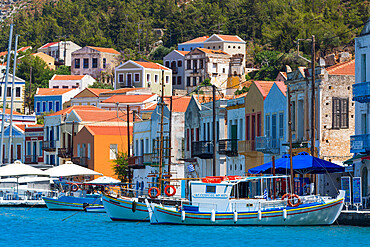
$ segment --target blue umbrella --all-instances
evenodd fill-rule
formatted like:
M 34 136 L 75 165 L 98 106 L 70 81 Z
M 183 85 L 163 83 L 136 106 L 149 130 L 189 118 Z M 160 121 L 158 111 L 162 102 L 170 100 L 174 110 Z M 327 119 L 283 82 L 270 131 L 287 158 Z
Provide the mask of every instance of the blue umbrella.
M 272 174 L 272 162 L 269 162 L 250 169 L 247 171 L 252 174 L 262 174 L 260 173 L 267 174 Z M 285 154 L 282 156 L 283 157 L 276 160 L 275 161 L 275 170 L 278 166 L 280 167 L 284 167 L 286 163 L 287 165 L 288 163 L 288 169 L 290 168 L 289 164 L 290 156 L 289 154 Z

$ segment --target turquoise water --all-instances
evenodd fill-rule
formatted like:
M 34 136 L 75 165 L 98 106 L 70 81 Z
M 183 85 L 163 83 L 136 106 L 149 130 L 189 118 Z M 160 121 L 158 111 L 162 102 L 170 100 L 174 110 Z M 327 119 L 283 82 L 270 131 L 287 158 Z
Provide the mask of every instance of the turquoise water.
M 148 223 L 124 222 L 114 222 L 105 214 L 97 214 L 81 212 L 61 212 L 49 211 L 45 208 L 0 208 L 0 247 L 13 246 L 33 246 L 37 247 L 48 246 L 87 246 L 91 247 L 100 246 L 108 247 L 115 246 L 165 246 L 213 246 L 255 246 L 259 247 L 272 246 L 333 246 L 337 247 L 344 246 L 370 246 L 370 228 L 349 226 L 305 227 L 221 227 L 199 226 L 180 226 L 152 225 Z M 68 216 L 72 216 L 64 221 Z

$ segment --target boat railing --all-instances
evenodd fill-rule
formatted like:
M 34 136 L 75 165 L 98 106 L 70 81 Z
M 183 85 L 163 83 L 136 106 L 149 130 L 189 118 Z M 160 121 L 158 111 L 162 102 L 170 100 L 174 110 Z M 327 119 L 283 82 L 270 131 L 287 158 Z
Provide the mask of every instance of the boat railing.
M 266 200 L 268 201 L 260 201 L 259 208 L 259 209 L 264 210 L 266 210 L 274 208 L 282 208 L 287 206 L 287 201 L 283 200 L 274 200 L 270 201 Z

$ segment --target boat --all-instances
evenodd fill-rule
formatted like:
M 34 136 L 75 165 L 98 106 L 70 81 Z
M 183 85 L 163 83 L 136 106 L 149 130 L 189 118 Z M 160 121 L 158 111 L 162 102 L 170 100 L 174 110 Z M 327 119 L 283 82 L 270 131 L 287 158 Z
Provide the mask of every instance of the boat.
M 63 194 L 56 197 L 44 197 L 42 198 L 44 201 L 46 205 L 49 210 L 60 211 L 85 211 L 86 206 L 102 206 L 102 204 L 100 194 L 92 194 L 84 196 L 72 195 L 74 194 L 68 195 L 63 195 Z
M 175 208 L 171 208 L 146 201 L 147 207 L 149 212 L 151 224 L 207 225 L 264 225 L 295 226 L 318 225 L 330 225 L 338 218 L 343 206 L 345 192 L 341 190 L 336 198 L 332 198 L 313 195 L 300 197 L 294 194 L 285 194 L 279 199 L 272 199 L 268 197 L 267 193 L 274 179 L 290 177 L 289 176 L 262 176 L 239 178 L 232 180 L 227 177 L 208 177 L 204 178 L 200 181 L 194 181 L 190 182 L 190 204 Z
M 89 213 L 106 213 L 106 211 L 103 205 L 99 206 L 89 206 L 85 207 L 85 211 Z

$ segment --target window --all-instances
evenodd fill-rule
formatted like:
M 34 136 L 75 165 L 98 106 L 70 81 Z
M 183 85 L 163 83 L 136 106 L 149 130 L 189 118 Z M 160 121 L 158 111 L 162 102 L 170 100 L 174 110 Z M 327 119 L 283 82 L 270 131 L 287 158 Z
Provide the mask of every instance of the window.
M 148 83 L 150 82 L 151 76 L 150 74 L 146 74 L 146 78 Z
M 367 134 L 368 130 L 367 132 L 367 114 L 361 114 L 361 134 Z
M 63 85 L 62 88 L 64 89 L 68 89 L 68 86 Z
M 265 118 L 265 122 L 266 120 L 265 125 L 265 129 L 266 131 L 265 136 L 268 137 L 269 137 L 271 133 L 270 132 L 270 115 L 266 115 Z
M 348 98 L 344 99 L 338 98 L 333 98 L 332 100 L 333 104 L 332 109 L 332 128 L 335 129 L 341 129 L 350 127 L 348 125 L 349 120 L 348 117 Z
M 279 137 L 282 138 L 284 134 L 284 115 L 283 113 L 279 113 Z
M 367 70 L 366 65 L 366 54 L 362 54 L 361 57 L 361 82 L 365 82 L 367 81 L 366 74 Z
M 165 63 L 165 67 L 169 68 L 169 61 L 166 61 Z
M 272 131 L 271 132 L 272 134 L 272 138 L 275 139 L 277 138 L 277 115 L 275 114 L 273 114 L 271 120 L 271 127 Z
M 31 142 L 28 141 L 27 144 L 27 155 L 31 155 Z
M 187 60 L 187 69 L 191 69 L 191 60 Z
M 169 82 L 170 77 L 168 76 L 165 77 L 166 80 L 165 81 L 167 85 L 170 81 Z
M 216 186 L 211 186 L 207 185 L 206 188 L 206 193 L 215 193 L 216 191 Z
M 158 75 L 155 75 L 155 83 L 158 83 Z
M 222 69 L 223 72 L 221 72 L 225 74 L 225 68 Z
M 135 73 L 134 76 L 134 80 L 135 82 L 139 82 L 140 80 L 140 74 L 139 73 Z
M 261 129 L 262 131 L 261 124 L 261 115 L 259 112 L 257 115 L 257 135 L 255 136 L 261 136 Z
M 182 83 L 182 78 L 183 77 L 179 76 L 177 78 L 177 85 L 181 85 Z
M 116 156 L 118 151 L 118 145 L 116 144 L 110 144 L 110 159 L 113 160 L 117 158 Z
M 295 131 L 296 129 L 296 111 L 295 113 L 296 107 L 296 103 L 297 102 L 293 101 L 291 103 L 291 123 L 292 121 L 291 127 L 292 131 Z
M 59 88 L 59 86 L 53 86 L 53 88 Z
M 213 69 L 217 69 L 217 63 L 213 63 Z
M 42 145 L 42 141 L 40 141 L 39 144 L 39 155 L 40 157 L 43 156 Z
M 55 110 L 56 112 L 60 110 L 60 103 L 61 102 L 57 101 L 55 103 Z
M 149 140 L 147 137 L 145 140 L 145 148 L 144 153 L 146 154 L 150 153 L 149 150 Z
M 187 77 L 187 86 L 190 86 L 191 82 L 191 78 L 189 77 Z
M 199 60 L 199 68 L 202 69 L 203 69 L 203 60 Z
M 195 77 L 193 77 L 193 86 L 196 86 L 197 82 L 197 78 Z
M 7 97 L 11 97 L 11 87 L 7 87 Z
M 16 97 L 21 97 L 21 88 L 20 87 L 16 87 Z
M 124 81 L 124 75 L 123 74 L 119 74 L 119 83 L 123 83 Z
M 89 68 L 89 59 L 85 58 L 83 60 L 83 68 Z
M 97 58 L 92 58 L 92 68 L 97 68 Z
M 37 102 L 36 105 L 36 112 L 40 112 L 40 102 Z
M 46 102 L 42 102 L 42 107 L 43 105 L 42 110 L 44 112 L 48 111 L 46 109 Z
M 89 142 L 88 145 L 87 156 L 90 161 L 91 158 L 91 147 Z
M 103 58 L 103 68 L 106 68 L 106 58 Z
M 178 60 L 177 65 L 177 67 L 182 67 L 182 61 L 180 60 Z
M 186 150 L 189 151 L 189 148 L 190 144 L 189 146 L 190 142 L 189 144 L 190 138 L 189 128 L 188 130 L 187 128 L 186 133 L 186 143 L 187 141 L 186 146 L 187 144 Z
M 193 69 L 197 69 L 197 60 L 193 60 Z
M 246 116 L 246 140 L 250 140 L 250 116 Z
M 78 69 L 80 68 L 80 60 L 81 59 L 77 58 L 73 61 L 75 61 L 75 68 Z

